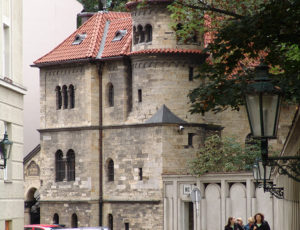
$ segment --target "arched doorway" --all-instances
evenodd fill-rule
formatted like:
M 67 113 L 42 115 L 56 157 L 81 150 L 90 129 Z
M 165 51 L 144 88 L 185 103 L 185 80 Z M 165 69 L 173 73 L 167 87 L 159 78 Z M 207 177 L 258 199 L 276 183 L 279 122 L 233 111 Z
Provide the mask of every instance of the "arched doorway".
M 40 196 L 38 190 L 35 188 L 31 188 L 28 192 L 27 194 L 27 198 L 25 202 L 25 209 L 28 208 L 29 210 L 30 220 L 30 224 L 40 224 L 40 207 L 39 202 Z

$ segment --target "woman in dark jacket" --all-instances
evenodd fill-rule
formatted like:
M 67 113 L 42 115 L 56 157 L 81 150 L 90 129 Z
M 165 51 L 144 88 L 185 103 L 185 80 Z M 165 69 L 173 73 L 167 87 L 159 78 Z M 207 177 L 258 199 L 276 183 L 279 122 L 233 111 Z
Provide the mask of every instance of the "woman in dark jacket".
M 234 217 L 229 217 L 228 220 L 226 227 L 225 225 L 225 230 L 243 230 L 243 228 L 241 226 L 234 222 L 236 221 Z
M 254 219 L 255 223 L 251 226 L 251 230 L 270 230 L 270 227 L 267 221 L 264 220 L 264 215 L 260 213 L 257 213 L 254 217 Z

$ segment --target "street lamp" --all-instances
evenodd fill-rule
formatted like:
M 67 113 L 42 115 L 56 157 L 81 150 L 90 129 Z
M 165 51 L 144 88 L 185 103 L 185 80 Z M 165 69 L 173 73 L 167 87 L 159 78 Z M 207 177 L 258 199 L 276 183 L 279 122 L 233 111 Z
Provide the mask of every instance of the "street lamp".
M 3 140 L 0 143 L 0 169 L 2 169 L 6 168 L 6 164 L 8 159 L 9 159 L 11 150 L 12 142 L 8 140 L 8 137 L 7 132 L 5 132 Z
M 255 68 L 255 75 L 254 82 L 248 85 L 245 95 L 247 113 L 251 131 L 253 139 L 254 138 L 260 139 L 261 143 L 261 157 L 262 161 L 255 164 L 253 168 L 254 176 L 262 181 L 264 190 L 273 193 L 278 190 L 280 194 L 277 198 L 283 198 L 283 188 L 276 188 L 273 184 L 269 182 L 272 170 L 271 167 L 278 166 L 280 174 L 284 174 L 287 175 L 293 179 L 300 182 L 300 157 L 268 157 L 268 139 L 276 138 L 280 110 L 281 96 L 281 90 L 273 86 L 269 79 L 268 66 L 262 63 Z

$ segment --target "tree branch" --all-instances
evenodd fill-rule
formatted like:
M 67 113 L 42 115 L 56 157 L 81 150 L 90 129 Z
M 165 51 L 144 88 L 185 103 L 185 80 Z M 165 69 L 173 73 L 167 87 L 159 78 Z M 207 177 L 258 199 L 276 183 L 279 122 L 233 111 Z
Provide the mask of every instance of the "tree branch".
M 244 18 L 244 16 L 237 14 L 233 12 L 228 11 L 217 8 L 214 7 L 206 3 L 201 0 L 199 0 L 198 3 L 204 6 L 199 6 L 191 4 L 188 4 L 181 1 L 177 1 L 177 4 L 194 9 L 202 10 L 211 11 L 223 14 L 234 17 L 235 18 L 239 19 Z

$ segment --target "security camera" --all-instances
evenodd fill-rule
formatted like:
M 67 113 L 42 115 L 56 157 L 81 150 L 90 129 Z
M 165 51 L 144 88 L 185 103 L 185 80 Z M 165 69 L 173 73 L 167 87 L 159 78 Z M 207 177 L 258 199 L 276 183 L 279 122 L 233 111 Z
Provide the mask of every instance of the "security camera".
M 185 128 L 181 125 L 180 124 L 179 129 L 178 131 L 182 132 L 184 129 Z

